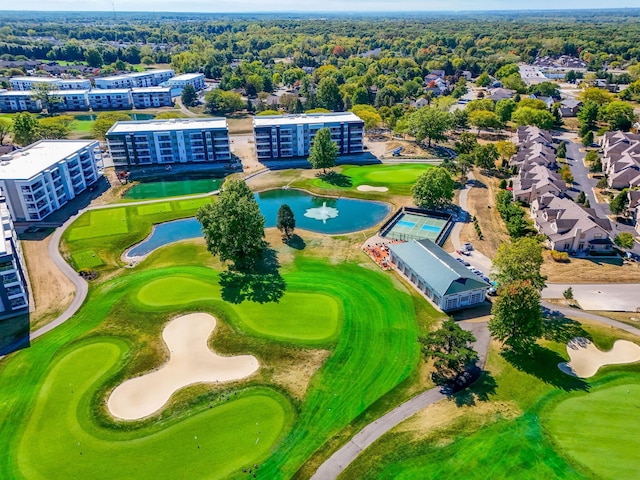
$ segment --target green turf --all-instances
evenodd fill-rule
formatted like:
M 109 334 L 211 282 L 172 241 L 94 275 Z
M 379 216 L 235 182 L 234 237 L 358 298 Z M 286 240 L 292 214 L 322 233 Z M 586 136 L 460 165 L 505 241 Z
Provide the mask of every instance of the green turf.
M 291 413 L 284 398 L 274 392 L 252 393 L 214 408 L 202 411 L 181 422 L 155 432 L 102 432 L 91 425 L 84 424 L 77 411 L 85 407 L 92 388 L 118 361 L 124 352 L 121 343 L 101 342 L 80 346 L 62 357 L 48 373 L 42 388 L 48 394 L 39 397 L 29 417 L 19 446 L 18 469 L 26 478 L 167 478 L 168 472 L 179 472 L 182 478 L 224 478 L 230 473 L 259 460 L 268 452 L 286 427 Z M 216 466 L 204 470 L 204 465 Z
M 139 215 L 150 215 L 154 214 L 170 212 L 171 210 L 171 205 L 167 203 L 164 202 L 160 203 L 155 203 L 144 205 L 137 207 L 137 211 Z
M 125 208 L 114 208 L 110 209 L 93 210 L 86 213 L 89 219 L 89 225 L 85 226 L 70 228 L 67 238 L 71 241 L 87 239 L 96 239 L 94 238 L 123 234 L 128 233 L 129 229 L 127 221 L 127 217 Z
M 137 184 L 125 193 L 124 198 L 128 200 L 161 198 L 197 194 L 209 192 L 219 189 L 223 181 L 222 179 L 200 178 L 202 179 L 191 179 L 164 181 L 148 182 Z
M 87 250 L 75 253 L 72 258 L 78 269 L 89 269 L 98 267 L 104 265 L 104 263 L 98 254 L 93 250 Z
M 618 385 L 596 391 L 589 394 L 569 398 L 558 404 L 545 421 L 560 447 L 578 462 L 586 466 L 602 478 L 609 479 L 637 478 L 640 467 L 640 383 Z

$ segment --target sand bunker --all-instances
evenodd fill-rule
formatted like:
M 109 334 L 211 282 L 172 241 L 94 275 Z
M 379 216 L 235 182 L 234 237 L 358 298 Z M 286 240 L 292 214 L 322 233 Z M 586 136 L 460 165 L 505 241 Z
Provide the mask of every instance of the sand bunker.
M 563 372 L 582 378 L 586 378 L 594 376 L 600 367 L 605 365 L 635 363 L 634 362 L 640 361 L 640 346 L 629 341 L 623 340 L 616 341 L 610 351 L 601 351 L 589 340 L 582 337 L 577 337 L 568 342 L 567 349 L 570 359 L 570 363 L 563 362 L 558 365 Z
M 216 325 L 216 320 L 213 316 L 203 313 L 194 313 L 179 317 L 167 324 L 163 332 L 163 338 L 170 352 L 170 360 L 157 370 L 142 376 L 128 380 L 116 387 L 109 398 L 107 405 L 112 415 L 122 419 L 131 420 L 143 418 L 161 409 L 175 392 L 188 385 L 199 383 L 226 382 L 245 378 L 256 372 L 259 367 L 257 359 L 250 355 L 227 357 L 217 355 L 208 348 L 207 341 Z
M 367 185 L 359 185 L 357 188 L 358 191 L 371 192 L 387 192 L 389 188 L 385 187 L 378 187 Z

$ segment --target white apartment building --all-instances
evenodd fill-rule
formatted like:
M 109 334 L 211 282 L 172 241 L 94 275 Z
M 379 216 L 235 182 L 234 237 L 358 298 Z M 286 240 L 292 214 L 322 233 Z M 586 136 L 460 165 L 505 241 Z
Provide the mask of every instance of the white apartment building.
M 0 219 L 2 223 L 2 239 L 0 239 L 0 318 L 5 318 L 26 313 L 28 309 L 28 294 L 27 281 L 24 272 L 25 264 L 20 245 L 15 231 L 10 213 L 4 198 L 0 198 Z
M 12 216 L 16 221 L 40 221 L 64 205 L 97 181 L 99 176 L 95 162 L 100 158 L 99 141 L 65 140 L 44 140 L 0 157 L 0 196 L 5 197 Z
M 229 162 L 231 158 L 227 123 L 225 118 L 210 118 L 192 118 L 160 120 L 116 122 L 105 136 L 115 166 L 182 163 Z
M 0 92 L 0 111 L 5 112 L 21 112 L 25 111 L 32 112 L 38 112 L 42 111 L 42 104 L 40 100 L 36 100 L 32 98 L 33 93 L 29 91 L 13 90 Z
M 130 90 L 121 88 L 119 89 L 94 89 L 88 92 L 88 101 L 91 108 L 95 110 L 102 109 L 128 109 L 132 107 L 133 103 Z
M 114 76 L 95 78 L 94 81 L 96 88 L 101 89 L 136 88 L 149 87 L 158 86 L 167 81 L 175 75 L 175 70 L 167 69 L 165 70 L 151 70 L 143 72 L 138 72 Z
M 187 85 L 191 85 L 196 91 L 201 90 L 205 88 L 205 78 L 204 74 L 200 73 L 188 73 L 173 77 L 166 82 L 167 86 L 174 88 L 183 88 Z
M 32 89 L 34 85 L 44 83 L 49 84 L 60 90 L 87 90 L 91 89 L 91 83 L 89 79 L 65 79 L 49 77 L 25 76 L 15 77 L 10 79 L 10 85 L 13 90 L 27 91 Z
M 156 107 L 173 106 L 173 102 L 171 94 L 171 88 L 167 87 L 144 87 L 140 88 L 133 88 L 131 91 L 131 96 L 134 108 L 145 108 Z
M 62 111 L 83 110 L 89 110 L 89 103 L 88 96 L 89 90 L 59 90 L 51 93 L 51 95 L 60 99 L 60 102 L 56 104 L 53 109 Z
M 256 116 L 253 120 L 253 125 L 257 155 L 258 160 L 264 160 L 293 157 L 303 157 L 308 155 L 310 147 L 317 131 L 325 127 L 330 129 L 332 139 L 337 145 L 339 154 L 363 153 L 364 122 L 357 116 L 349 111 L 340 113 L 330 113 L 272 116 Z

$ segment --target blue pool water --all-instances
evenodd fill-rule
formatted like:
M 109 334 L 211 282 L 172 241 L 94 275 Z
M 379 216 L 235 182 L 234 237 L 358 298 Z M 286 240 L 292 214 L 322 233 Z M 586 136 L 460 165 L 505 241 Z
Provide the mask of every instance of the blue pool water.
M 423 225 L 421 228 L 422 230 L 435 233 L 440 233 L 440 232 L 442 228 L 441 226 L 427 225 Z
M 416 224 L 417 223 L 404 220 L 401 220 L 397 222 L 398 227 L 399 226 L 403 226 L 404 227 L 411 228 L 415 227 Z
M 296 222 L 296 228 L 324 234 L 345 234 L 370 228 L 383 221 L 390 212 L 391 208 L 387 203 L 344 198 L 333 198 L 316 196 L 300 190 L 291 189 L 289 190 L 272 190 L 256 194 L 256 200 L 265 219 L 265 227 L 272 227 L 276 225 L 277 212 L 281 205 L 286 203 L 292 208 Z M 202 233 L 199 222 L 194 218 L 188 218 L 156 225 L 151 235 L 145 240 L 131 248 L 126 254 L 128 258 L 143 256 L 162 246 L 182 240 L 201 237 Z M 337 209 L 338 213 L 337 217 L 330 217 L 318 220 L 304 215 L 311 209 L 321 210 L 331 209 Z

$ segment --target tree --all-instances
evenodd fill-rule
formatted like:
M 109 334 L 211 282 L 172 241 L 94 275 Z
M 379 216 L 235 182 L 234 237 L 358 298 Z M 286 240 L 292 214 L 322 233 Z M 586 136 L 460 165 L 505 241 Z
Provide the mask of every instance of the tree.
M 228 179 L 216 202 L 205 205 L 198 210 L 196 217 L 202 226 L 207 248 L 213 255 L 217 255 L 224 262 L 232 262 L 232 269 L 242 271 L 249 270 L 254 267 L 261 256 L 266 246 L 264 238 L 264 219 L 253 194 L 244 181 L 240 179 Z
M 311 146 L 308 159 L 313 168 L 316 169 L 322 168 L 324 173 L 326 173 L 326 168 L 331 168 L 335 166 L 338 153 L 337 145 L 331 140 L 331 133 L 329 128 L 322 128 L 316 133 Z
M 25 146 L 33 142 L 37 139 L 38 122 L 36 116 L 27 112 L 20 112 L 22 113 L 17 113 L 13 119 L 13 123 L 12 128 L 14 141 L 21 146 Z
M 592 101 L 586 101 L 578 113 L 577 117 L 580 127 L 580 132 L 581 136 L 585 135 L 587 131 L 592 130 L 596 128 L 596 124 L 599 114 L 599 105 Z
M 512 120 L 519 126 L 532 125 L 547 130 L 553 128 L 555 120 L 551 112 L 545 110 L 541 110 L 529 107 L 518 107 L 512 115 Z
M 633 234 L 626 232 L 621 232 L 614 237 L 614 242 L 618 247 L 630 250 L 633 249 L 635 240 Z
M 605 122 L 609 124 L 611 130 L 621 130 L 626 131 L 630 130 L 636 119 L 633 106 L 627 102 L 619 101 L 613 101 L 600 108 L 600 118 Z
M 588 87 L 577 97 L 586 104 L 588 102 L 593 102 L 599 106 L 601 106 L 610 102 L 615 98 L 611 92 L 595 87 Z
M 434 107 L 424 107 L 410 114 L 408 118 L 408 132 L 413 135 L 418 143 L 422 142 L 426 138 L 428 141 L 428 146 L 431 147 L 432 141 L 441 141 L 446 139 L 445 133 L 452 127 L 453 119 L 451 114 Z
M 471 346 L 475 339 L 472 333 L 462 329 L 453 319 L 445 320 L 440 328 L 426 336 L 419 339 L 424 357 L 428 359 L 433 358 L 435 371 L 432 375 L 434 382 L 440 385 L 454 382 L 478 361 L 478 356 Z
M 500 295 L 493 305 L 492 310 L 492 317 L 488 324 L 489 330 L 492 336 L 503 343 L 507 348 L 520 352 L 525 352 L 531 349 L 537 340 L 542 334 L 542 314 L 540 306 L 540 292 L 528 281 L 513 281 L 500 287 Z
M 228 114 L 243 109 L 245 105 L 240 94 L 229 91 L 225 91 L 217 88 L 205 94 L 205 108 L 209 113 L 220 114 Z
M 91 130 L 92 134 L 95 138 L 104 139 L 107 132 L 116 122 L 121 121 L 131 121 L 131 117 L 126 114 L 118 112 L 107 112 L 103 113 L 100 113 L 95 120 Z
M 527 93 L 534 94 L 540 96 L 558 98 L 560 97 L 560 89 L 559 85 L 553 82 L 543 82 L 530 86 Z
M 556 152 L 556 156 L 559 158 L 566 158 L 566 142 L 562 141 L 559 145 Z
M 477 128 L 477 133 L 479 136 L 481 129 L 495 129 L 500 128 L 503 126 L 498 117 L 495 113 L 490 111 L 484 110 L 474 110 L 469 115 L 469 122 Z
M 12 129 L 12 122 L 9 120 L 4 118 L 0 118 L 0 145 L 4 145 L 4 139 L 8 136 Z
M 458 154 L 471 154 L 476 148 L 478 146 L 477 137 L 471 133 L 467 132 L 463 132 L 455 143 L 454 148 Z
M 568 300 L 570 300 L 574 298 L 572 287 L 568 287 L 567 289 L 563 291 L 563 297 Z
M 491 170 L 495 168 L 495 162 L 499 159 L 499 154 L 497 149 L 495 145 L 490 143 L 485 145 L 479 145 L 475 148 L 474 153 L 474 157 L 476 166 L 486 170 Z
M 625 212 L 629 201 L 628 196 L 628 189 L 624 189 L 610 201 L 609 206 L 611 213 L 615 215 L 619 215 Z
M 527 97 L 526 97 L 517 102 L 517 107 L 520 108 L 526 107 L 538 110 L 547 110 L 547 104 L 541 100 Z
M 479 87 L 484 87 L 488 86 L 491 82 L 491 78 L 486 72 L 482 72 L 476 80 L 475 84 Z
M 292 210 L 288 204 L 282 204 L 277 213 L 277 217 L 276 228 L 282 233 L 283 233 L 286 239 L 290 239 L 292 235 L 295 228 L 295 219 L 294 214 Z
M 57 86 L 46 82 L 34 83 L 31 90 L 31 97 L 33 100 L 40 101 L 44 111 L 49 112 L 56 109 L 62 102 L 62 98 L 54 93 L 57 89 Z
M 495 270 L 491 277 L 500 285 L 504 285 L 514 282 L 521 282 L 528 281 L 533 286 L 539 290 L 544 289 L 546 278 L 540 272 L 541 266 L 543 262 L 542 248 L 535 238 L 525 237 L 514 241 L 509 244 L 501 244 L 494 259 L 493 264 Z
M 501 122 L 505 123 L 511 120 L 513 112 L 515 111 L 518 105 L 513 99 L 508 98 L 506 99 L 502 99 L 497 102 L 495 106 L 495 112 Z
M 332 111 L 341 111 L 343 108 L 343 101 L 336 80 L 333 76 L 327 76 L 321 80 L 318 86 L 316 97 L 318 105 Z
M 580 191 L 576 198 L 575 202 L 582 205 L 586 202 L 586 195 L 584 191 Z
M 369 92 L 366 87 L 357 87 L 354 91 L 351 97 L 351 104 L 355 106 L 361 104 L 369 104 L 370 101 Z
M 455 184 L 448 171 L 442 167 L 436 167 L 428 170 L 419 177 L 412 188 L 412 194 L 416 205 L 424 208 L 435 209 L 441 208 L 449 204 L 454 196 L 454 188 Z
M 99 68 L 103 66 L 104 62 L 102 55 L 97 49 L 92 48 L 85 51 L 85 60 L 90 67 Z M 153 59 L 152 62 L 153 64 Z
M 467 173 L 473 166 L 473 157 L 469 154 L 459 154 L 456 160 L 455 165 L 460 174 L 462 178 L 466 178 Z
M 568 165 L 564 165 L 560 168 L 559 172 L 561 176 L 562 179 L 568 184 L 573 184 L 574 178 L 571 171 L 570 167 Z
M 38 139 L 63 139 L 68 138 L 70 131 L 69 125 L 74 121 L 74 117 L 69 115 L 64 115 L 62 116 L 51 117 L 40 119 L 38 123 L 37 133 Z
M 589 130 L 585 134 L 582 138 L 582 142 L 583 146 L 591 146 L 594 142 L 594 135 L 593 131 Z
M 374 129 L 379 128 L 382 122 L 382 118 L 374 107 L 370 105 L 354 105 L 351 109 L 352 112 L 363 120 L 365 130 L 370 130 Z
M 505 161 L 509 160 L 512 156 L 516 154 L 519 148 L 512 142 L 508 141 L 499 141 L 495 143 L 495 146 L 501 159 Z
M 515 63 L 510 63 L 512 64 L 507 64 L 501 67 L 496 71 L 495 76 L 496 78 L 501 79 L 508 77 L 514 74 L 519 74 L 519 66 Z
M 184 106 L 189 107 L 196 105 L 198 97 L 195 88 L 191 85 L 187 83 L 183 89 L 181 96 L 181 101 Z

